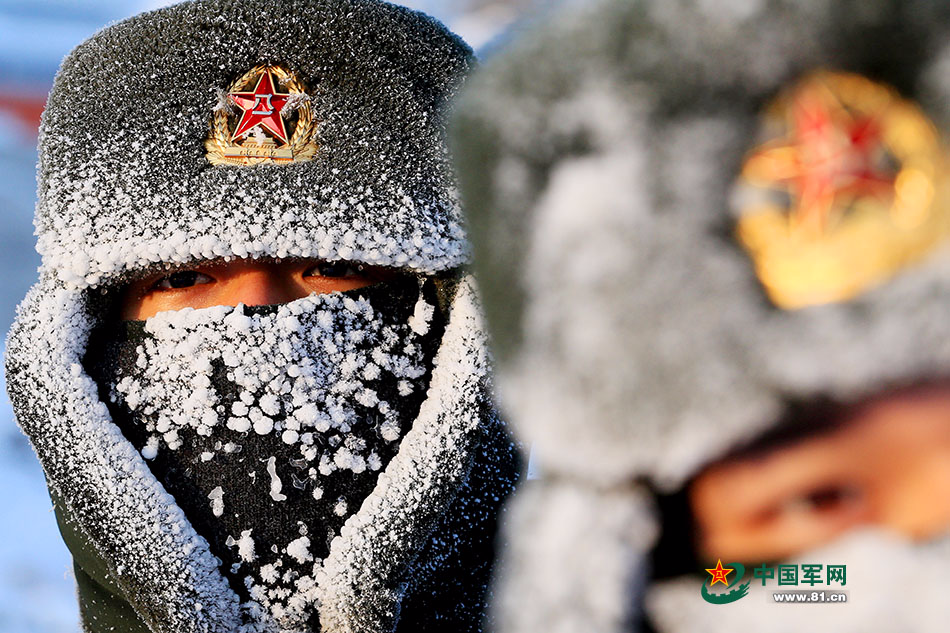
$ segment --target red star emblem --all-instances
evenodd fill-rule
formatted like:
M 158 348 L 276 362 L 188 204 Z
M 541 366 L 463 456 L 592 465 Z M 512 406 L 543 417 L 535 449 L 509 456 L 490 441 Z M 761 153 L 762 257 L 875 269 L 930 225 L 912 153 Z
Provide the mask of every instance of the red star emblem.
M 721 582 L 728 587 L 729 584 L 726 578 L 728 574 L 735 570 L 732 568 L 725 568 L 722 566 L 721 559 L 719 559 L 715 568 L 705 570 L 712 575 L 712 579 L 710 583 L 710 588 L 718 582 Z
M 289 97 L 289 93 L 277 93 L 274 86 L 273 76 L 269 70 L 265 70 L 260 76 L 253 92 L 232 92 L 227 95 L 232 102 L 243 110 L 242 116 L 232 136 L 232 141 L 244 135 L 259 125 L 269 131 L 277 139 L 284 143 L 288 142 L 286 128 L 280 112 Z
M 855 200 L 872 196 L 888 204 L 892 198 L 896 171 L 888 162 L 879 114 L 859 114 L 846 107 L 826 85 L 816 81 L 802 87 L 794 96 L 787 112 L 788 135 L 784 138 L 768 143 L 753 154 L 746 163 L 746 174 L 755 182 L 784 189 L 791 194 L 793 202 L 792 216 L 796 225 L 820 232 L 826 228 L 829 220 L 836 212 L 847 208 Z

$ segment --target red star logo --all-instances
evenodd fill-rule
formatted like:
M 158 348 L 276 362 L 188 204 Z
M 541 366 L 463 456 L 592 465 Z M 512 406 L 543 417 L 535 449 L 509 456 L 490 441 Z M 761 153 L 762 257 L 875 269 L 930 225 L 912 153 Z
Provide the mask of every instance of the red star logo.
M 729 584 L 726 578 L 728 574 L 735 570 L 732 568 L 725 568 L 722 566 L 721 559 L 719 559 L 715 568 L 705 570 L 712 575 L 712 579 L 710 583 L 710 588 L 718 582 L 723 582 L 728 588 Z
M 232 141 L 244 135 L 259 125 L 269 131 L 277 139 L 284 143 L 288 142 L 286 128 L 280 112 L 289 97 L 289 93 L 279 93 L 275 92 L 273 77 L 270 70 L 265 70 L 260 76 L 253 92 L 234 92 L 227 94 L 231 101 L 243 110 L 242 116 L 232 136 Z
M 753 154 L 746 163 L 746 174 L 752 181 L 787 190 L 793 199 L 792 217 L 797 225 L 820 233 L 826 228 L 829 220 L 836 212 L 847 208 L 855 200 L 871 196 L 887 203 L 892 199 L 896 171 L 888 162 L 879 114 L 868 115 L 856 113 L 843 105 L 837 96 L 826 86 L 816 81 L 803 87 L 793 98 L 787 113 L 788 133 L 786 138 L 768 143 Z

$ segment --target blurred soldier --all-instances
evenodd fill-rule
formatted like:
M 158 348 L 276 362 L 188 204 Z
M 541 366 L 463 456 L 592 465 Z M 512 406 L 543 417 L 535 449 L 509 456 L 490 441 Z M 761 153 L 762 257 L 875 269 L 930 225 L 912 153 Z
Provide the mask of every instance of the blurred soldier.
M 939 571 L 950 555 L 950 319 L 950 216 L 944 131 L 950 129 L 949 10 L 938 2 L 664 2 L 599 2 L 566 12 L 495 59 L 465 93 L 457 121 L 458 156 L 488 320 L 497 351 L 501 400 L 524 440 L 532 442 L 542 475 L 515 499 L 497 606 L 503 632 L 627 631 L 632 626 L 661 631 L 942 631 L 945 627 L 947 582 Z M 764 593 L 784 589 L 850 591 L 854 604 L 786 609 Z

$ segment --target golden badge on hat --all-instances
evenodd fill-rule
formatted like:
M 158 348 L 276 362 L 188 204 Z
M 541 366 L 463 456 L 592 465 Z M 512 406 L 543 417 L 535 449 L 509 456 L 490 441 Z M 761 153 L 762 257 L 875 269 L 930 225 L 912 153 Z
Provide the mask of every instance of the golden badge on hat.
M 847 300 L 882 282 L 933 250 L 950 232 L 946 203 L 943 150 L 935 127 L 920 108 L 889 87 L 855 74 L 822 72 L 812 74 L 784 92 L 765 110 L 761 125 L 762 143 L 747 155 L 734 196 L 738 238 L 753 259 L 759 278 L 775 305 L 788 309 Z
M 302 84 L 292 72 L 280 66 L 259 65 L 253 68 L 232 83 L 222 103 L 215 108 L 209 136 L 205 143 L 208 161 L 217 165 L 250 165 L 266 163 L 279 164 L 312 160 L 317 150 L 315 139 L 316 125 L 314 121 L 309 97 Z

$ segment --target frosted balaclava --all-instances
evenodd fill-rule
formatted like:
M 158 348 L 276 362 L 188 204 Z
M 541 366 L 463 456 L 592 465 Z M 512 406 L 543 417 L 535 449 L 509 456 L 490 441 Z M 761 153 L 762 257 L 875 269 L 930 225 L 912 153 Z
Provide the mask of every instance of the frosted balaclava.
M 500 401 L 523 441 L 531 442 L 541 475 L 513 501 L 497 609 L 502 633 L 620 632 L 644 621 L 665 632 L 716 630 L 721 611 L 771 607 L 772 621 L 757 618 L 758 631 L 785 630 L 782 607 L 760 604 L 762 593 L 725 606 L 703 602 L 698 575 L 677 595 L 645 602 L 651 588 L 650 554 L 661 534 L 656 494 L 676 491 L 705 465 L 753 439 L 782 417 L 789 402 L 826 397 L 846 403 L 895 387 L 950 374 L 950 257 L 947 246 L 946 130 L 950 130 L 949 38 L 950 10 L 945 3 L 926 1 L 689 2 L 606 0 L 567 10 L 496 56 L 467 88 L 459 106 L 455 132 L 460 178 L 498 366 Z M 852 604 L 810 614 L 823 622 L 827 610 L 855 625 L 841 630 L 935 630 L 927 610 L 913 614 L 879 585 L 864 595 L 855 587 Z M 851 578 L 875 576 L 865 554 L 848 571 Z M 803 562 L 834 563 L 813 553 Z M 882 548 L 884 560 L 902 548 Z
M 107 328 L 90 342 L 98 357 L 86 363 L 110 406 L 113 421 L 148 462 L 150 468 L 218 558 L 235 591 L 255 610 L 262 609 L 285 629 L 318 627 L 315 575 L 340 529 L 375 487 L 380 472 L 389 464 L 419 411 L 428 386 L 434 352 L 444 326 L 435 308 L 434 287 L 410 278 L 343 293 L 315 295 L 277 306 L 187 309 Z
M 19 422 L 43 464 L 64 537 L 73 555 L 85 629 L 172 632 L 300 631 L 480 630 L 499 506 L 514 485 L 516 454 L 488 400 L 488 364 L 474 286 L 463 270 L 467 247 L 443 140 L 444 110 L 472 64 L 471 49 L 438 23 L 409 9 L 369 0 L 197 0 L 139 15 L 105 29 L 76 48 L 62 63 L 40 129 L 39 197 L 35 221 L 42 262 L 39 280 L 22 302 L 6 348 L 7 385 Z M 235 258 L 342 260 L 396 269 L 396 281 L 341 294 L 308 297 L 280 306 L 188 309 L 118 326 L 113 316 L 117 298 L 128 282 L 199 262 Z

